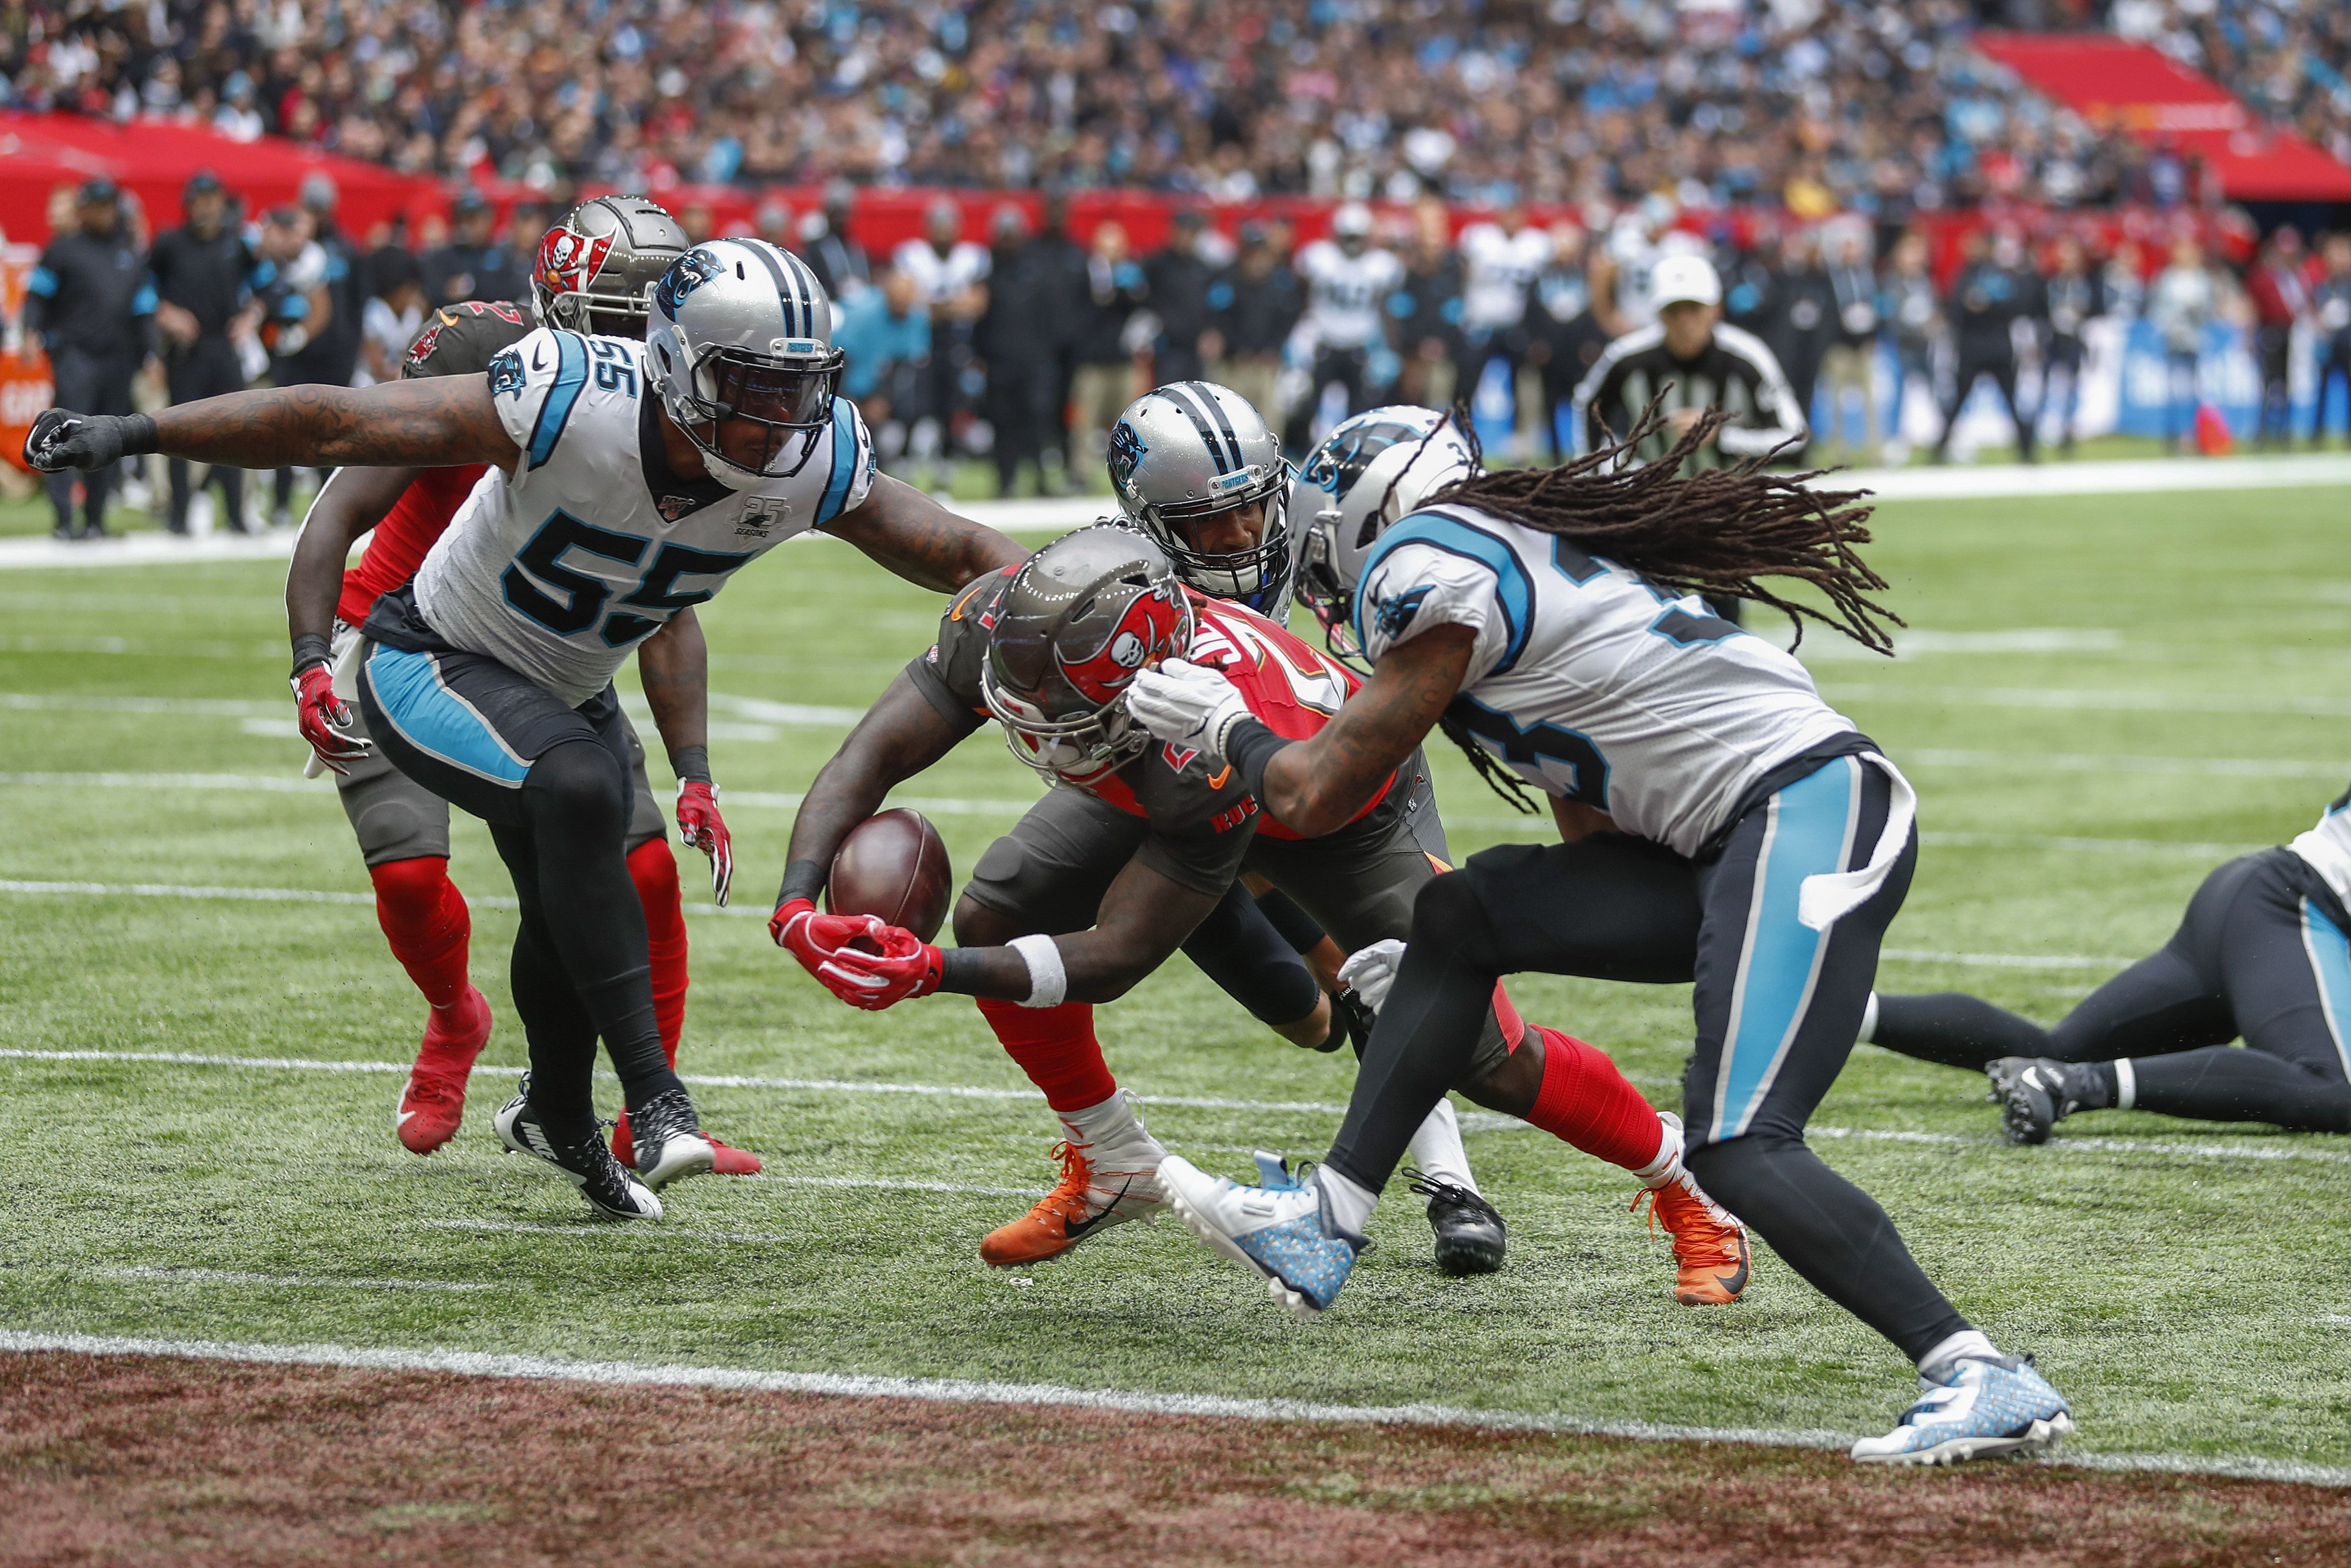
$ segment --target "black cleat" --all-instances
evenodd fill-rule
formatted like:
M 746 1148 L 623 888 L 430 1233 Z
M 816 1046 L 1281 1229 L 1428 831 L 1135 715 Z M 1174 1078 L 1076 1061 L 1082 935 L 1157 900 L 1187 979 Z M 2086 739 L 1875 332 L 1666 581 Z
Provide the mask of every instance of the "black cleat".
M 711 1171 L 716 1152 L 699 1129 L 697 1113 L 685 1090 L 678 1087 L 654 1097 L 631 1111 L 630 1123 L 637 1172 L 647 1185 L 657 1191 L 674 1180 Z
M 531 1155 L 553 1166 L 578 1188 L 584 1200 L 601 1214 L 620 1219 L 661 1218 L 662 1204 L 648 1186 L 615 1161 L 599 1129 L 592 1126 L 583 1139 L 560 1142 L 552 1137 L 528 1104 L 528 1074 L 525 1074 L 519 1092 L 495 1114 L 493 1126 L 507 1150 Z
M 2052 1060 L 2006 1057 L 1991 1063 L 1986 1070 L 1990 1085 L 1989 1099 L 2002 1108 L 2002 1130 L 2010 1143 L 2033 1146 L 2047 1142 L 2054 1124 L 2087 1103 L 2078 1081 L 2079 1068 Z
M 1499 1272 L 1506 1261 L 1507 1230 L 1502 1215 L 1481 1196 L 1459 1186 L 1414 1170 L 1407 1172 L 1410 1190 L 1429 1199 L 1426 1211 L 1435 1237 L 1435 1260 L 1442 1271 L 1456 1276 Z

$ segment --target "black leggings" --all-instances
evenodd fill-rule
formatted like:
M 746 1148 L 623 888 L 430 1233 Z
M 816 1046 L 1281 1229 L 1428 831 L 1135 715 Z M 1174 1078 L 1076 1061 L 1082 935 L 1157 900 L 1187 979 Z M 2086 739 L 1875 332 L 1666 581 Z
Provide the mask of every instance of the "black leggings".
M 2294 1130 L 2351 1132 L 2351 1075 L 2346 1075 L 2345 1040 L 2351 1038 L 2351 949 L 2339 904 L 2307 863 L 2288 849 L 2276 849 L 2231 861 L 2207 876 L 2167 946 L 2108 980 L 2050 1030 L 1963 993 L 1881 998 L 1875 1042 L 1904 1055 L 1973 1071 L 2005 1056 L 2043 1057 L 2067 1062 L 2128 1061 L 2131 1107 L 2200 1120 L 2267 1123 Z M 2241 1036 L 2247 1050 L 2226 1043 Z

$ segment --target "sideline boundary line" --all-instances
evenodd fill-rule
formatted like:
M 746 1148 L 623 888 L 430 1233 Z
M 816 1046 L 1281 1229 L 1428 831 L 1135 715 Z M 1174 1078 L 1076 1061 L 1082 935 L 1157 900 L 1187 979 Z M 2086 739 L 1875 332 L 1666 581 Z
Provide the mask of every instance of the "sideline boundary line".
M 1087 1389 L 1058 1385 L 758 1370 L 686 1364 L 598 1362 L 444 1349 L 371 1348 L 322 1343 L 287 1344 L 0 1330 L 0 1352 L 131 1356 L 561 1382 L 614 1386 L 667 1386 L 936 1403 L 1059 1407 L 1148 1416 L 1377 1426 L 1449 1427 L 1650 1441 L 1680 1441 L 1815 1449 L 1846 1448 L 1855 1435 L 1813 1428 L 1712 1427 L 1591 1419 L 1562 1414 L 1481 1409 L 1426 1403 L 1369 1406 L 1190 1394 Z M 2351 1489 L 2351 1469 L 2250 1456 L 2203 1456 L 2149 1453 L 2064 1455 L 2056 1465 L 2103 1471 L 2205 1475 Z

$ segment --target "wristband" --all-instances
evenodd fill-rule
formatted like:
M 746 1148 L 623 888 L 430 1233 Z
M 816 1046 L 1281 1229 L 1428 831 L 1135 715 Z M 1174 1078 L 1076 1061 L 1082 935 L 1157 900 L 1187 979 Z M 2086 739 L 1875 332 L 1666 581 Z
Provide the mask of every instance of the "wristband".
M 673 749 L 669 755 L 674 776 L 682 782 L 695 781 L 708 784 L 715 782 L 709 768 L 706 746 L 694 745 Z
M 119 428 L 124 441 L 124 455 L 153 455 L 159 449 L 160 442 L 154 419 L 150 414 L 136 413 L 120 417 Z
M 1267 724 L 1252 716 L 1234 724 L 1225 741 L 1224 758 L 1236 771 L 1247 793 L 1265 808 L 1265 779 L 1267 768 L 1275 756 L 1293 743 L 1271 729 Z
M 943 948 L 940 990 L 946 992 L 976 996 L 982 978 L 984 948 Z
M 1030 994 L 1017 1004 L 1028 1009 L 1044 1009 L 1061 1006 L 1067 995 L 1067 971 L 1053 936 L 1034 933 L 1013 939 L 1007 946 L 1022 956 L 1030 976 Z
M 313 664 L 332 664 L 332 645 L 329 639 L 315 633 L 304 633 L 292 638 L 293 674 L 296 677 Z
M 812 859 L 789 862 L 776 903 L 776 907 L 801 899 L 816 904 L 824 891 L 827 878 L 823 865 Z

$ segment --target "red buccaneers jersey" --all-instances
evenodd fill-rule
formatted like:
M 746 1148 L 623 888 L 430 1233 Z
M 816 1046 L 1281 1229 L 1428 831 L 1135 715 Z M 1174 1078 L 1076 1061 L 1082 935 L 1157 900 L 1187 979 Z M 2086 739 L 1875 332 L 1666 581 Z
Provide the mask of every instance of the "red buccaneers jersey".
M 408 582 L 488 466 L 475 465 L 426 470 L 403 494 L 374 528 L 360 563 L 346 572 L 336 612 L 338 619 L 353 627 L 362 624 L 377 597 Z M 467 301 L 437 311 L 406 351 L 402 369 L 402 379 L 485 372 L 490 359 L 533 329 L 530 310 L 523 304 Z

